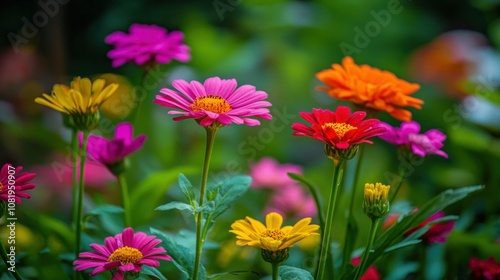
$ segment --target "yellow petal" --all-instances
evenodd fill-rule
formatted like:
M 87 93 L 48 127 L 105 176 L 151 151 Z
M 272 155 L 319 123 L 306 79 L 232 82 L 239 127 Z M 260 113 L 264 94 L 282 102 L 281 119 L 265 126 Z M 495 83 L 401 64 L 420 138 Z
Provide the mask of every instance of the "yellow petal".
M 113 94 L 115 93 L 119 86 L 117 83 L 114 83 L 109 85 L 96 96 L 95 99 L 94 103 L 99 105 L 105 101 L 107 99 Z
M 280 229 L 283 222 L 283 219 L 281 215 L 275 212 L 272 212 L 266 215 L 266 221 L 267 229 Z
M 282 244 L 282 241 L 280 240 L 276 240 L 272 238 L 268 237 L 264 237 L 260 239 L 260 244 L 261 242 L 262 246 L 261 248 L 269 251 L 275 251 L 279 250 Z
M 40 97 L 36 97 L 38 98 L 35 98 L 35 102 L 42 105 L 49 107 L 53 109 L 64 113 L 68 113 L 64 108 L 53 103 L 48 102 L 46 99 Z
M 105 84 L 105 80 L 103 79 L 96 79 L 92 84 L 92 91 L 93 95 L 97 95 L 100 94 Z
M 266 229 L 266 227 L 261 222 L 256 220 L 249 217 L 246 217 L 246 220 L 250 223 L 252 227 L 255 231 L 255 232 L 260 233 L 265 231 Z

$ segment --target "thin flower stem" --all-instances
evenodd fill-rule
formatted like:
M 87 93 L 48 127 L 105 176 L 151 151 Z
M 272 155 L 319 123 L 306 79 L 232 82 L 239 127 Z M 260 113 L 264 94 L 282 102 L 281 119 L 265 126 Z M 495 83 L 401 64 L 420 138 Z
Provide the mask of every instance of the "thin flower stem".
M 217 128 L 210 127 L 206 127 L 207 137 L 205 157 L 202 174 L 199 202 L 199 207 L 203 206 L 207 181 L 211 155 L 212 153 L 215 136 Z M 196 243 L 195 260 L 192 280 L 196 280 L 198 277 L 200 263 L 204 238 L 202 238 L 202 222 L 203 214 L 201 210 L 196 216 Z
M 5 263 L 5 265 L 7 265 L 9 260 L 6 250 L 3 244 L 4 243 L 0 241 L 0 254 L 2 258 L 2 259 Z M 12 269 L 14 270 L 9 270 L 9 271 L 13 277 L 17 280 L 21 280 L 23 279 L 16 269 Z
M 403 175 L 401 177 L 398 181 L 396 187 L 395 187 L 391 197 L 390 198 L 389 203 L 392 204 L 396 197 L 399 191 L 406 176 L 408 171 L 404 170 L 406 171 L 403 171 Z
M 72 166 L 72 209 L 71 216 L 73 224 L 73 229 L 76 225 L 77 217 L 77 203 L 76 203 L 78 195 L 78 187 L 77 170 L 78 148 L 78 130 L 73 128 L 72 130 L 71 139 Z
M 278 280 L 279 278 L 279 265 L 281 264 L 277 263 L 271 263 L 272 267 L 272 280 Z
M 366 264 L 367 264 L 370 252 L 372 246 L 374 241 L 380 219 L 376 218 L 372 218 L 374 219 L 371 219 L 371 224 L 368 241 L 361 259 L 361 263 L 360 264 L 356 269 L 356 273 L 354 279 L 357 280 L 361 278 L 365 271 Z
M 349 234 L 349 225 L 355 223 L 353 212 L 354 208 L 354 202 L 357 195 L 358 183 L 360 175 L 361 164 L 363 160 L 364 152 L 364 145 L 360 145 L 355 169 L 353 182 L 351 190 L 350 199 L 349 209 L 347 222 L 346 231 L 344 242 L 344 246 L 347 246 L 349 244 L 354 244 L 355 241 L 351 243 L 351 239 L 356 237 Z M 345 271 L 344 270 L 350 262 L 350 258 L 352 254 L 353 246 L 350 246 L 350 248 L 344 247 L 343 252 L 342 260 L 341 271 Z
M 122 199 L 122 206 L 124 210 L 123 219 L 124 217 L 124 223 L 125 227 L 129 227 L 131 226 L 130 215 L 130 202 L 128 189 L 127 184 L 125 177 L 122 172 L 117 178 L 120 186 Z
M 320 254 L 316 279 L 320 280 L 324 279 L 325 274 L 325 270 L 327 263 L 328 253 L 332 250 L 329 250 L 331 241 L 331 230 L 333 222 L 334 212 L 339 186 L 342 179 L 343 167 L 343 161 L 341 160 L 337 162 L 334 161 L 334 171 L 332 183 L 332 187 L 328 204 L 327 213 L 325 220 L 325 227 L 324 229 L 321 243 Z M 329 275 L 330 279 L 332 279 L 334 275 Z M 333 259 L 333 253 L 332 255 L 332 261 Z
M 80 176 L 78 193 L 77 206 L 76 232 L 75 249 L 75 259 L 79 259 L 78 258 L 80 251 L 81 242 L 82 226 L 83 203 L 84 187 L 84 170 L 86 157 L 86 153 L 89 133 L 88 131 L 83 131 L 83 137 L 82 146 L 80 152 Z M 79 279 L 80 275 L 79 273 L 75 271 L 75 279 Z

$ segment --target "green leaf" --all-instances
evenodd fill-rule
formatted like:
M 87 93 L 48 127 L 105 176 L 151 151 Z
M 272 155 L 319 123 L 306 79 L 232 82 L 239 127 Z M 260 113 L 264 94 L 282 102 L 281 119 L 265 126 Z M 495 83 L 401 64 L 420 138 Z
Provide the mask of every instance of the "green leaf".
M 181 173 L 179 176 L 178 180 L 179 182 L 179 186 L 182 192 L 190 204 L 194 206 L 193 201 L 195 201 L 195 198 L 194 189 L 191 183 L 187 178 L 186 176 Z
M 93 216 L 99 216 L 105 214 L 114 214 L 123 213 L 124 211 L 125 210 L 121 207 L 113 205 L 107 204 L 103 204 L 105 205 L 101 205 L 95 208 L 89 212 L 85 214 L 84 218 L 84 222 L 87 218 L 88 219 Z
M 247 176 L 235 176 L 218 186 L 219 190 L 218 194 L 214 202 L 214 209 L 212 213 L 211 212 L 212 220 L 216 218 L 232 206 L 234 202 L 242 196 L 248 189 L 250 185 L 251 181 L 251 177 Z
M 155 210 L 162 211 L 170 210 L 175 209 L 182 211 L 184 210 L 188 210 L 193 213 L 194 213 L 194 209 L 192 205 L 186 203 L 175 201 L 156 207 Z
M 154 228 L 150 228 L 150 232 L 154 235 L 163 241 L 160 245 L 166 249 L 168 255 L 172 257 L 172 260 L 175 266 L 185 274 L 188 278 L 192 277 L 194 270 L 194 263 L 195 257 L 194 246 L 188 247 L 190 248 L 180 245 L 184 243 L 178 241 L 174 237 L 169 234 L 163 232 Z M 200 267 L 198 275 L 198 279 L 202 280 L 206 280 L 206 271 L 203 265 L 200 265 Z
M 218 279 L 224 276 L 237 276 L 240 278 L 248 279 L 250 277 L 245 277 L 248 273 L 256 277 L 251 277 L 251 279 L 261 276 L 258 272 L 252 271 L 227 271 L 229 272 L 225 272 L 214 274 L 213 274 L 207 277 L 207 279 Z M 228 279 L 225 277 L 221 279 Z
M 131 215 L 132 224 L 136 226 L 146 224 L 149 222 L 155 213 L 154 209 L 165 196 L 174 183 L 179 173 L 195 173 L 196 169 L 189 166 L 184 166 L 175 168 L 160 172 L 154 173 L 135 187 L 131 187 L 130 200 L 130 209 L 136 209 L 130 213 Z
M 279 276 L 280 276 L 282 280 L 312 280 L 314 279 L 311 274 L 308 271 L 298 268 L 284 265 L 279 267 Z
M 143 274 L 155 277 L 161 280 L 167 280 L 167 278 L 156 268 L 145 265 L 143 266 L 142 267 L 141 274 Z

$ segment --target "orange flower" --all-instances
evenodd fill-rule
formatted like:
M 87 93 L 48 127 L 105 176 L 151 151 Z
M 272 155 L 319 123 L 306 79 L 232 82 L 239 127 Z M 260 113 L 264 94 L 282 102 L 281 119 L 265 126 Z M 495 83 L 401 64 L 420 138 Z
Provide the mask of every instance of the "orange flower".
M 410 95 L 420 88 L 419 84 L 410 83 L 396 77 L 393 73 L 375 68 L 368 65 L 356 65 L 351 57 L 345 57 L 342 61 L 342 65 L 337 64 L 333 64 L 331 69 L 327 69 L 317 73 L 316 77 L 326 85 L 326 87 L 318 87 L 319 90 L 324 90 L 331 96 L 341 100 L 346 100 L 358 105 L 378 111 L 384 111 L 401 121 L 410 121 L 412 116 L 411 112 L 402 108 L 408 106 L 420 109 L 423 101 Z

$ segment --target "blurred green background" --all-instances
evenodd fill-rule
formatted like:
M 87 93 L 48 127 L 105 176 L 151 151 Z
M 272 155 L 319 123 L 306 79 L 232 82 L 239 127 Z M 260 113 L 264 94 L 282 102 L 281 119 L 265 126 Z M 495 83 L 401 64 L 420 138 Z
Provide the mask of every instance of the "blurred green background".
M 34 103 L 34 98 L 50 91 L 54 83 L 68 83 L 75 76 L 94 77 L 107 73 L 120 74 L 142 97 L 140 114 L 120 115 L 104 114 L 101 125 L 95 133 L 110 136 L 116 123 L 127 120 L 134 122 L 136 133 L 145 133 L 148 138 L 145 147 L 131 157 L 131 168 L 127 175 L 131 193 L 137 185 L 149 191 L 135 194 L 134 227 L 147 231 L 150 226 L 172 231 L 194 227 L 191 219 L 182 213 L 152 211 L 156 206 L 182 197 L 175 186 L 177 174 L 183 172 L 195 183 L 199 181 L 205 145 L 205 132 L 193 121 L 173 122 L 166 109 L 151 103 L 160 88 L 170 87 L 173 79 L 204 80 L 209 77 L 236 78 L 239 84 L 251 84 L 268 93 L 274 119 L 257 127 L 229 126 L 218 131 L 211 168 L 211 180 L 234 174 L 247 174 L 250 164 L 265 156 L 272 156 L 282 163 L 303 165 L 305 175 L 317 184 L 326 198 L 330 187 L 332 164 L 324 155 L 322 143 L 303 137 L 292 137 L 291 123 L 302 121 L 297 113 L 315 108 L 331 109 L 348 103 L 335 100 L 314 88 L 321 84 L 315 77 L 316 73 L 340 61 L 347 54 L 352 55 L 357 64 L 366 64 L 395 73 L 400 78 L 421 84 L 422 88 L 413 95 L 426 101 L 421 110 L 411 110 L 424 131 L 435 127 L 448 135 L 443 150 L 449 154 L 449 159 L 429 155 L 405 181 L 398 199 L 416 207 L 445 189 L 478 184 L 487 185 L 484 191 L 448 208 L 445 213 L 461 216 L 447 243 L 432 246 L 428 251 L 429 264 L 439 264 L 434 270 L 428 269 L 428 279 L 467 279 L 469 257 L 500 257 L 499 189 L 500 185 L 500 126 L 498 109 L 500 66 L 497 52 L 500 42 L 499 0 L 457 1 L 345 1 L 225 0 L 205 1 L 46 1 L 4 2 L 1 12 L 0 109 L 0 161 L 24 166 L 25 170 L 37 172 L 37 188 L 31 191 L 32 198 L 18 206 L 19 220 L 26 228 L 19 235 L 24 237 L 24 274 L 43 278 L 60 272 L 58 253 L 64 253 L 64 237 L 69 219 L 70 187 L 60 178 L 69 172 L 69 131 L 63 127 L 60 114 Z M 129 64 L 114 70 L 106 54 L 112 48 L 103 41 L 107 35 L 118 30 L 127 32 L 132 23 L 156 24 L 165 28 L 185 32 L 185 43 L 191 47 L 192 60 L 185 64 L 177 62 L 162 66 L 145 80 L 140 68 Z M 470 30 L 485 38 L 478 44 L 492 53 L 488 61 L 497 66 L 481 72 L 479 65 L 458 80 L 466 82 L 483 75 L 488 83 L 481 83 L 487 93 L 480 106 L 466 97 L 478 93 L 464 86 L 458 96 L 438 79 L 424 79 L 421 72 L 437 63 L 435 57 L 419 57 L 415 63 L 416 54 L 442 34 L 456 30 Z M 375 144 L 367 147 L 359 182 L 388 182 L 387 173 L 397 173 L 402 166 L 396 157 L 396 148 L 376 138 Z M 249 269 L 269 274 L 267 266 L 260 261 L 257 250 L 224 247 L 209 250 L 205 263 L 211 273 L 232 269 Z M 261 220 L 267 194 L 251 189 L 236 207 L 221 217 L 212 237 L 228 246 L 235 241 L 228 231 L 233 220 L 251 216 Z M 385 279 L 415 279 L 417 255 L 410 249 L 393 256 L 392 260 L 377 265 Z M 105 203 L 120 205 L 119 189 L 111 178 L 104 185 L 88 189 L 87 209 Z M 88 239 L 99 243 L 103 237 L 121 231 L 112 214 L 105 214 L 89 232 Z M 361 213 L 361 195 L 356 217 L 361 227 L 358 247 L 364 246 L 369 220 Z M 339 210 L 334 225 L 334 238 L 339 242 L 343 239 L 345 218 L 344 211 Z M 297 252 L 297 257 L 290 257 L 290 264 L 310 269 L 311 252 Z M 466 36 L 458 39 L 453 46 L 468 45 L 474 39 Z M 397 127 L 400 123 L 382 112 L 379 118 Z M 341 190 L 339 209 L 348 208 L 348 201 Z M 177 275 L 172 264 L 162 264 L 163 271 Z M 48 2 L 55 4 L 44 16 L 40 13 Z M 454 65 L 438 69 L 437 73 L 456 70 Z M 376 21 L 381 12 L 391 17 Z M 36 29 L 26 29 L 27 20 Z M 365 33 L 365 40 L 361 38 L 357 29 Z M 464 48 L 469 56 L 473 48 Z M 353 180 L 347 175 L 346 186 Z M 411 66 L 419 62 L 424 68 Z M 436 56 L 450 55 L 445 51 Z M 482 110 L 485 103 L 490 110 Z

